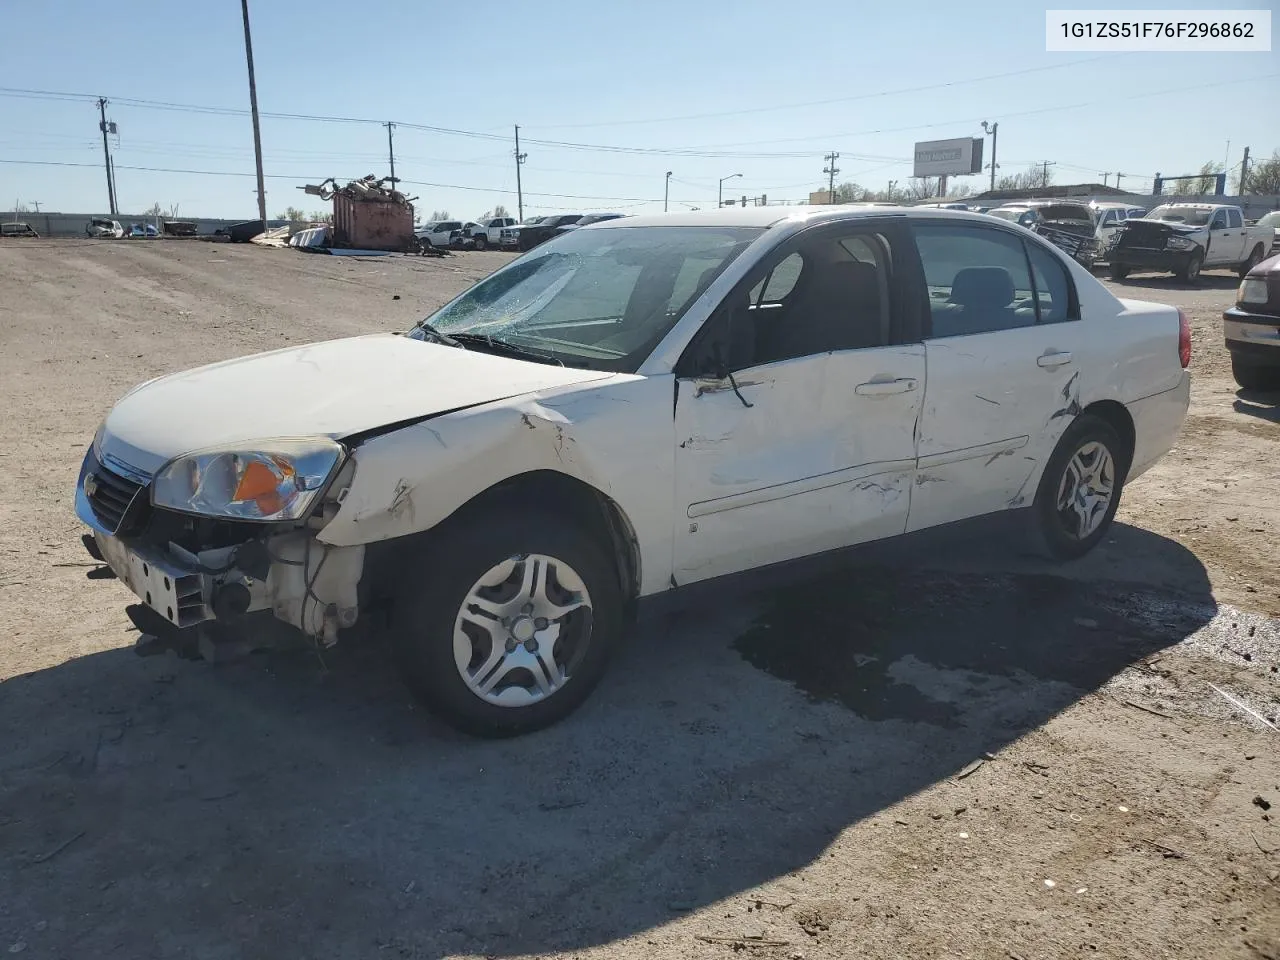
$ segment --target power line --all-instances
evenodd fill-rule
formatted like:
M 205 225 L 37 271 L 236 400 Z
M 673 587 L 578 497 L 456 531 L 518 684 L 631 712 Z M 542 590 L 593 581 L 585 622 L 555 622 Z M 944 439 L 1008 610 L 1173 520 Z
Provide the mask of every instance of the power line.
M 1105 54 L 1080 60 L 1058 63 L 977 77 L 826 99 L 803 101 L 777 105 L 653 118 L 591 122 L 583 123 L 541 125 L 543 129 L 561 129 L 650 124 L 705 119 L 714 119 L 851 102 L 940 89 L 1052 70 L 1062 69 L 1127 55 L 1128 54 Z

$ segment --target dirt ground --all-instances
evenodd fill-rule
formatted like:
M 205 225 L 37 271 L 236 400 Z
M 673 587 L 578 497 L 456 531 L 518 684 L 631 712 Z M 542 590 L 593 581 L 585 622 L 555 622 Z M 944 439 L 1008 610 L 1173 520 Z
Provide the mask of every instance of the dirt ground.
M 1280 958 L 1280 733 L 1239 705 L 1280 726 L 1280 397 L 1236 394 L 1219 330 L 1236 278 L 1211 272 L 1196 291 L 1154 276 L 1115 285 L 1124 295 L 1180 304 L 1194 316 L 1193 408 L 1177 449 L 1127 491 L 1113 536 L 1091 557 L 1066 567 L 1045 566 L 990 543 L 963 542 L 909 563 L 877 562 L 642 628 L 583 710 L 555 728 L 510 742 L 477 742 L 454 735 L 415 710 L 376 645 L 316 655 L 262 655 L 226 667 L 134 654 L 123 585 L 94 577 L 70 503 L 81 455 L 103 413 L 131 385 L 169 371 L 301 341 L 404 327 L 506 259 L 494 252 L 442 259 L 321 257 L 283 250 L 165 240 L 0 242 L 0 951 L 38 958 L 699 957 L 832 958 Z

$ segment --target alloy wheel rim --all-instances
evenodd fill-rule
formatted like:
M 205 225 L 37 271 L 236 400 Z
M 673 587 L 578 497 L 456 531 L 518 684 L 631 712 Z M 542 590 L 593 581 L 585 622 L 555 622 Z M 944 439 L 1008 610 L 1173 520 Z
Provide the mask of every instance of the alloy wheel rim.
M 475 582 L 462 602 L 454 626 L 453 644 L 455 665 L 468 690 L 487 703 L 502 707 L 527 707 L 556 695 L 572 678 L 592 639 L 592 600 L 582 577 L 566 562 L 544 554 L 522 554 L 498 562 Z
M 1068 462 L 1061 479 L 1056 502 L 1057 512 L 1067 534 L 1077 540 L 1084 540 L 1097 531 L 1108 514 L 1115 493 L 1115 461 L 1109 449 L 1099 441 L 1091 441 L 1082 445 Z

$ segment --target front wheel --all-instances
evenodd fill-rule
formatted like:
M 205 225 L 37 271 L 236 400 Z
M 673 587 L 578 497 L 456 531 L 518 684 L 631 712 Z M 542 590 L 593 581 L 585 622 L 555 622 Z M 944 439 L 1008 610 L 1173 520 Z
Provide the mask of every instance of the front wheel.
M 477 236 L 474 241 L 474 246 L 477 251 L 482 251 L 486 249 L 488 245 L 487 238 L 483 236 Z
M 1193 284 L 1197 283 L 1200 275 L 1201 269 L 1203 265 L 1203 255 L 1199 253 L 1195 253 L 1190 259 L 1186 265 L 1175 272 L 1177 279 L 1184 283 Z
M 1114 280 L 1121 281 L 1127 278 L 1130 271 L 1129 267 L 1121 264 L 1111 263 L 1109 269 L 1110 277 Z
M 1045 468 L 1032 511 L 1034 528 L 1041 551 L 1058 560 L 1076 559 L 1091 551 L 1104 537 L 1118 507 L 1130 456 L 1115 429 L 1108 422 L 1089 414 L 1083 414 L 1067 429 Z
M 1248 390 L 1268 391 L 1280 390 L 1280 365 L 1274 366 L 1251 364 L 1232 355 L 1231 362 L 1233 376 L 1239 387 Z
M 506 737 L 530 732 L 559 721 L 578 707 L 596 686 L 623 629 L 623 596 L 611 557 L 591 536 L 558 518 L 501 511 L 450 522 L 451 530 L 440 531 L 403 584 L 393 615 L 393 642 L 407 686 L 430 711 L 460 731 L 481 737 Z

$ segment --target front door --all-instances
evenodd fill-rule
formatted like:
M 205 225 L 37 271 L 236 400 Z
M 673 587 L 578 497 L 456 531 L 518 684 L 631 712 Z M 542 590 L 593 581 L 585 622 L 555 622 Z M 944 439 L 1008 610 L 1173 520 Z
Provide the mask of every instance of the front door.
M 1079 309 L 1070 275 L 1054 251 L 1037 240 L 984 224 L 924 222 L 914 229 L 929 294 L 931 326 L 926 339 L 928 379 L 919 429 L 918 466 L 908 528 L 915 530 L 1026 505 L 1035 497 L 1034 481 L 1076 411 L 1082 369 L 1089 369 L 1087 338 L 1080 336 Z
M 898 251 L 911 243 L 901 217 L 870 224 L 815 228 L 786 244 L 729 295 L 677 366 L 675 580 L 682 584 L 902 533 L 906 526 L 915 454 L 914 428 L 925 390 L 925 350 L 914 335 L 904 332 L 918 312 L 903 293 Z
M 1244 230 L 1242 222 L 1238 228 L 1232 228 L 1228 218 L 1228 211 L 1224 208 L 1219 208 L 1214 211 L 1210 224 L 1209 235 L 1209 244 L 1205 258 L 1205 266 L 1233 264 L 1243 259 Z

